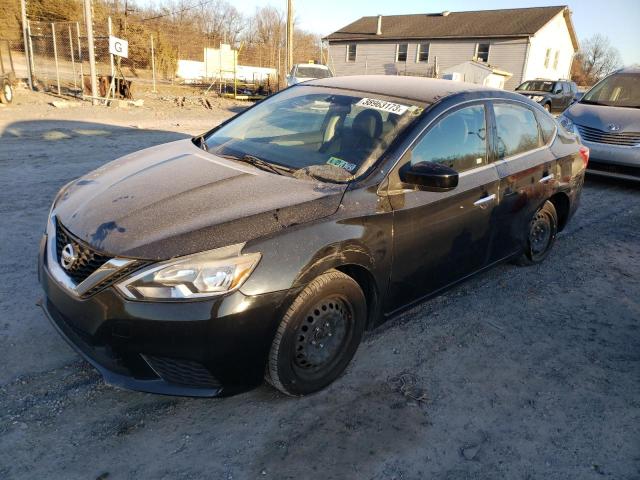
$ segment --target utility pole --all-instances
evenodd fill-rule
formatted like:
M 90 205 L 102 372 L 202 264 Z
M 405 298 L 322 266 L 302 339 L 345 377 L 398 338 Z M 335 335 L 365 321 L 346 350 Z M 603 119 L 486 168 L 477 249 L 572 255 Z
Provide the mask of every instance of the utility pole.
M 290 74 L 289 73 L 293 67 L 293 23 L 294 11 L 293 0 L 288 0 L 287 7 L 286 35 L 286 50 L 287 54 L 286 69 L 286 74 Z
M 87 43 L 90 67 L 91 85 L 92 104 L 97 106 L 97 82 L 95 58 L 94 41 L 93 31 L 92 10 L 91 0 L 84 0 L 85 25 L 87 33 Z
M 25 0 L 21 0 L 21 15 L 23 35 L 24 49 L 25 59 L 27 64 L 28 74 L 28 80 L 29 88 L 33 91 L 32 79 L 31 60 L 29 54 L 28 40 L 27 25 L 26 4 Z

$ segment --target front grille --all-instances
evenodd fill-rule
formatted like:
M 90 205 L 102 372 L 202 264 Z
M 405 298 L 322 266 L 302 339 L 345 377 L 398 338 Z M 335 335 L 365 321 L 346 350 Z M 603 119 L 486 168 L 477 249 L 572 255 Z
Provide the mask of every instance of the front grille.
M 627 132 L 623 133 L 617 132 L 607 132 L 594 128 L 576 124 L 582 139 L 590 142 L 615 145 L 620 146 L 634 146 L 640 144 L 640 132 Z
M 194 361 L 147 355 L 142 355 L 151 367 L 161 378 L 170 383 L 199 388 L 219 388 L 221 385 L 204 366 L 199 363 Z
M 91 248 L 86 244 L 75 237 L 63 227 L 61 223 L 56 219 L 56 250 L 57 260 L 60 265 L 62 249 L 68 244 L 72 244 L 78 256 L 78 258 L 69 269 L 65 269 L 66 274 L 74 280 L 78 284 L 83 281 L 97 269 L 112 258 L 103 254 L 99 253 Z
M 97 293 L 103 289 L 108 287 L 116 283 L 130 274 L 140 269 L 145 266 L 149 265 L 153 262 L 137 260 L 121 268 L 117 271 L 92 287 L 83 294 L 84 297 L 88 297 Z
M 616 174 L 620 174 L 632 176 L 640 178 L 640 168 L 622 165 L 610 164 L 590 160 L 588 164 L 588 170 L 606 172 Z
M 93 249 L 88 245 L 75 237 L 56 219 L 56 260 L 61 265 L 61 256 L 63 248 L 68 244 L 72 244 L 78 255 L 78 259 L 73 264 L 70 269 L 64 269 L 65 273 L 78 285 L 85 280 L 99 268 L 113 258 L 97 251 Z M 132 273 L 142 268 L 151 264 L 153 262 L 142 260 L 136 260 L 129 263 L 94 285 L 82 294 L 83 297 L 89 297 L 110 286 Z

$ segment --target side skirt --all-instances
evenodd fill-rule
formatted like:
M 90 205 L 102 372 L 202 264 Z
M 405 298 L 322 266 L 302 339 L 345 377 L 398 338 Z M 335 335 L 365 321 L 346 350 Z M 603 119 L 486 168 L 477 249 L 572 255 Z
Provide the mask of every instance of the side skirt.
M 516 258 L 522 253 L 519 249 L 518 251 L 508 255 L 505 257 L 489 264 L 476 271 L 469 274 L 447 285 L 425 295 L 417 299 L 390 312 L 383 314 L 383 323 L 391 318 L 396 316 L 410 309 L 419 304 L 437 296 L 465 281 L 470 278 L 491 268 L 499 264 L 503 263 Z

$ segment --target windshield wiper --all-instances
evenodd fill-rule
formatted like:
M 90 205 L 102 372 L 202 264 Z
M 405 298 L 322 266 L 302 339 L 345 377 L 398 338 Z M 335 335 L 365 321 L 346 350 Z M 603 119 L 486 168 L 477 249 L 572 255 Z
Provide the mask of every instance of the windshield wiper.
M 250 164 L 256 166 L 256 167 L 269 172 L 280 175 L 288 174 L 292 174 L 293 170 L 289 168 L 271 163 L 253 155 L 247 154 L 240 156 L 217 154 L 220 156 L 241 162 Z
M 588 100 L 582 99 L 579 102 L 579 103 L 595 105 L 604 106 L 612 106 L 601 102 L 600 102 L 592 100 Z

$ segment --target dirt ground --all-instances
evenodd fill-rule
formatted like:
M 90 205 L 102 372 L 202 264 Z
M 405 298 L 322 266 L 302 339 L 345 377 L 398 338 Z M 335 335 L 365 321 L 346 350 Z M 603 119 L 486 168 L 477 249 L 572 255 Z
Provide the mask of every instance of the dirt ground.
M 119 390 L 105 385 L 98 374 L 74 353 L 51 327 L 35 303 L 41 295 L 36 276 L 37 247 L 52 197 L 65 182 L 129 151 L 199 133 L 243 108 L 243 104 L 217 100 L 211 109 L 190 102 L 179 108 L 173 100 L 145 96 L 145 107 L 121 109 L 81 105 L 60 109 L 47 105 L 54 97 L 17 90 L 15 105 L 0 110 L 0 479 L 201 479 L 275 478 L 280 479 L 559 479 L 640 479 L 640 187 L 619 182 L 587 180 L 580 210 L 560 236 L 549 259 L 537 267 L 500 266 L 392 320 L 367 336 L 346 374 L 326 391 L 301 399 L 286 398 L 267 386 L 227 399 L 174 398 Z M 412 388 L 402 388 L 396 377 L 404 373 Z

